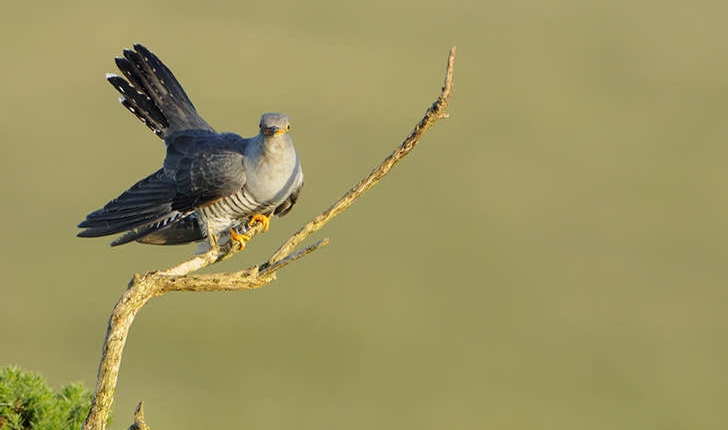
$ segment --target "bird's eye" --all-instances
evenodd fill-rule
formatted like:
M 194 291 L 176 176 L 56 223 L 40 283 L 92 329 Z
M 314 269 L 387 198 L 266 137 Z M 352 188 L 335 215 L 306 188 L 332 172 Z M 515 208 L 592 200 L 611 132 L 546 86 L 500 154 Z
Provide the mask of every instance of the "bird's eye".
M 290 125 L 287 125 L 286 127 L 286 131 L 290 131 L 291 128 Z

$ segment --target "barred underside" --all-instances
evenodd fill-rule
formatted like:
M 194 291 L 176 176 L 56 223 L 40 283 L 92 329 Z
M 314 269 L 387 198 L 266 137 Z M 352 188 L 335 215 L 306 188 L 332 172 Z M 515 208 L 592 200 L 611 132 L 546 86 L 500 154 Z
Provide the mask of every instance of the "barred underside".
M 205 223 L 215 231 L 220 232 L 236 226 L 254 214 L 262 214 L 269 215 L 274 209 L 275 205 L 268 203 L 259 203 L 243 189 L 236 193 L 227 197 L 220 199 L 209 205 L 201 208 L 198 211 Z

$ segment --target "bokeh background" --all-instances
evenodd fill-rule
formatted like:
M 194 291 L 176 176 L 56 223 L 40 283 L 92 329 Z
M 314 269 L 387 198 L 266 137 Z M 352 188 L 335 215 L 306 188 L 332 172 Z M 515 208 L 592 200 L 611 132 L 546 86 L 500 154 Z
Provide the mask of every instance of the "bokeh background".
M 78 239 L 75 226 L 83 217 L 159 166 L 165 150 L 161 142 L 118 104 L 116 92 L 103 79 L 122 49 L 140 41 L 162 57 L 182 82 L 202 115 L 217 129 L 253 135 L 262 111 L 284 111 L 293 118 L 293 135 L 305 168 L 306 184 L 298 207 L 236 257 L 215 269 L 233 271 L 264 261 L 283 239 L 345 192 L 399 143 L 439 93 L 448 49 L 457 44 L 456 89 L 448 120 L 437 123 L 414 152 L 378 186 L 313 238 L 330 237 L 331 244 L 283 271 L 275 284 L 251 293 L 173 294 L 149 302 L 133 325 L 121 368 L 112 429 L 126 429 L 137 401 L 144 399 L 152 428 L 440 429 L 444 428 L 663 429 L 721 428 L 728 420 L 728 246 L 727 140 L 728 58 L 727 6 L 722 2 L 600 1 L 372 1 L 356 3 L 326 1 L 226 2 L 208 3 L 179 0 L 154 2 L 40 1 L 5 4 L 0 22 L 0 190 L 4 207 L 0 214 L 0 365 L 15 364 L 43 374 L 55 386 L 78 380 L 93 388 L 108 315 L 133 273 L 168 267 L 189 256 L 193 248 L 131 245 L 110 249 L 107 239 Z

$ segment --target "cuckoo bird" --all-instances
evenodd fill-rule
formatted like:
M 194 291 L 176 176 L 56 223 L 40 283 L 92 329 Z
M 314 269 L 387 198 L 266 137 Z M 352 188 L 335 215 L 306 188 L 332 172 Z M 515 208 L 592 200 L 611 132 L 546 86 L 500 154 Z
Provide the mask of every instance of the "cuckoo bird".
M 100 209 L 90 213 L 80 224 L 80 237 L 97 237 L 124 233 L 110 244 L 114 246 L 134 241 L 149 244 L 173 245 L 207 240 L 211 248 L 228 239 L 239 241 L 243 248 L 248 238 L 243 233 L 256 222 L 261 222 L 267 231 L 270 216 L 287 214 L 296 203 L 303 184 L 302 167 L 289 134 L 290 128 L 289 117 L 280 113 L 264 113 L 260 119 L 258 136 L 244 138 L 234 133 L 218 133 L 202 118 L 173 74 L 156 55 L 140 44 L 135 44 L 115 60 L 123 76 L 107 74 L 107 79 L 121 95 L 120 102 L 165 142 L 166 154 L 162 168 L 141 180 Z

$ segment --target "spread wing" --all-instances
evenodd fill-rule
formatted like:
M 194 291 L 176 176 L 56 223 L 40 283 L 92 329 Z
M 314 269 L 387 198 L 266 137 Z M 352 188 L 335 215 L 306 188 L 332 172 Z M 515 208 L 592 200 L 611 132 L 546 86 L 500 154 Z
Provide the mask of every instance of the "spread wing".
M 131 231 L 111 244 L 115 245 L 130 242 L 176 222 L 188 216 L 198 208 L 230 195 L 241 189 L 245 182 L 245 176 L 242 153 L 225 146 L 219 134 L 210 132 L 196 131 L 167 139 L 167 156 L 165 160 L 164 168 L 142 180 L 100 209 L 91 213 L 79 226 L 86 229 L 78 235 L 82 237 L 96 237 Z

